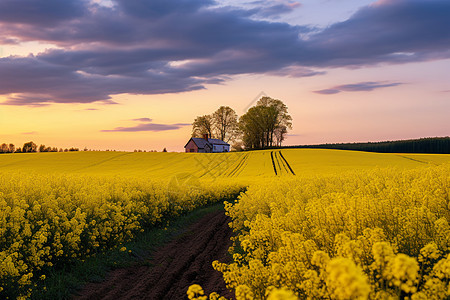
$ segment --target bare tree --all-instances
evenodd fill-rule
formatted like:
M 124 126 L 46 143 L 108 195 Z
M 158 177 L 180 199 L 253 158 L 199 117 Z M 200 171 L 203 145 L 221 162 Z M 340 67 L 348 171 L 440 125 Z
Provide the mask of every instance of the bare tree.
M 218 138 L 226 142 L 228 142 L 235 139 L 238 129 L 238 124 L 237 115 L 235 111 L 231 108 L 227 106 L 221 106 L 218 110 L 213 113 L 212 117 L 213 127 L 217 137 Z
M 274 132 L 274 133 L 276 140 L 276 146 L 280 147 L 285 138 L 285 134 L 287 133 L 287 129 L 286 126 L 282 125 L 282 126 L 277 127 Z
M 205 134 L 208 134 L 209 137 L 212 137 L 213 131 L 213 125 L 212 116 L 210 115 L 205 115 L 201 116 L 198 116 L 194 121 L 192 125 L 193 125 L 192 136 L 195 137 L 201 137 Z

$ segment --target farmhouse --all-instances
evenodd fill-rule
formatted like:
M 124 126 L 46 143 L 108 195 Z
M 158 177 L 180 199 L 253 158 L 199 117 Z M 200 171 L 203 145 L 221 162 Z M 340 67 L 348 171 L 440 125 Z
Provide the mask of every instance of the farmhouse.
M 206 133 L 203 138 L 191 138 L 185 146 L 185 152 L 211 153 L 224 152 L 230 152 L 230 145 L 222 140 L 209 138 Z

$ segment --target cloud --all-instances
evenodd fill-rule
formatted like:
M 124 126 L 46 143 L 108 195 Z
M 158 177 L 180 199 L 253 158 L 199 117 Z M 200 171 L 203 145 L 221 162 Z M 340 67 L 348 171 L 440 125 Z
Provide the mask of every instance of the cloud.
M 322 90 L 314 91 L 315 93 L 328 95 L 335 94 L 336 94 L 342 91 L 338 90 L 339 89 L 324 89 Z
M 450 2 L 445 0 L 428 1 L 424 0 L 391 0 L 389 1 L 379 1 L 372 5 L 364 7 L 359 10 L 346 21 L 337 23 L 314 35 L 308 40 L 310 48 L 318 50 L 317 54 L 308 61 L 307 65 L 324 66 L 361 66 L 382 63 L 399 63 L 447 58 L 450 57 L 450 33 L 448 29 L 450 25 Z
M 289 13 L 293 11 L 299 7 L 301 7 L 301 3 L 296 1 L 284 0 L 276 0 L 266 1 L 268 0 L 263 1 L 259 0 L 260 1 L 255 1 L 248 3 L 252 6 L 255 6 L 254 10 L 255 14 L 264 18 L 268 18 L 272 17 L 278 18 L 280 15 Z
M 382 63 L 393 64 L 450 58 L 450 2 L 446 0 L 400 0 L 380 1 L 360 9 L 346 21 L 333 24 L 319 32 L 308 27 L 258 19 L 262 17 L 286 12 L 299 6 L 297 2 L 286 0 L 254 1 L 250 8 L 235 8 L 215 6 L 213 0 L 142 0 L 138 1 L 122 0 L 111 1 L 112 5 L 102 6 L 91 1 L 67 0 L 5 0 L 0 2 L 0 29 L 2 36 L 0 43 L 33 41 L 54 44 L 59 49 L 51 49 L 34 56 L 0 58 L 0 94 L 8 99 L 0 104 L 37 106 L 55 103 L 114 103 L 110 97 L 119 94 L 157 94 L 185 92 L 202 89 L 208 84 L 220 84 L 237 74 L 266 74 L 295 77 L 314 76 L 324 74 L 323 68 L 344 67 L 360 67 Z M 336 93 L 335 89 L 328 89 L 322 93 Z
M 162 124 L 152 123 L 152 119 L 148 118 L 136 118 L 131 121 L 142 122 L 144 123 L 129 127 L 117 127 L 113 129 L 107 130 L 101 130 L 101 132 L 133 132 L 152 131 L 157 132 L 161 131 L 176 130 L 181 128 L 185 126 L 189 126 L 192 124 L 186 123 L 166 124 Z
M 62 1 L 58 0 L 2 0 L 0 3 L 0 22 L 5 23 L 45 26 L 53 26 L 58 23 L 65 22 L 81 17 L 87 13 L 87 1 L 83 0 L 66 0 Z
M 132 119 L 132 121 L 147 122 L 152 122 L 152 119 L 148 118 L 138 118 L 136 119 Z
M 391 82 L 393 83 L 385 82 L 359 82 L 361 83 L 351 84 L 341 85 L 326 89 L 315 91 L 314 90 L 315 93 L 328 95 L 335 94 L 342 92 L 347 92 L 368 91 L 373 91 L 373 90 L 381 88 L 397 86 L 402 84 L 404 83 L 396 82 Z
M 39 133 L 35 131 L 30 131 L 32 132 L 24 132 L 21 134 L 26 135 L 34 135 Z

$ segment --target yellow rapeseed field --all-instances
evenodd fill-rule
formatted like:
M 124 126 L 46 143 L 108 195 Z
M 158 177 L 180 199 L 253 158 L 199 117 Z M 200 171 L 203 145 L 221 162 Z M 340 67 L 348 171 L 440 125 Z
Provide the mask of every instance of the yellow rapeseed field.
M 450 244 L 449 155 L 384 154 L 333 150 L 290 149 L 218 154 L 97 152 L 14 154 L 0 154 L 0 298 L 11 296 L 28 297 L 37 281 L 44 279 L 49 268 L 116 247 L 132 239 L 137 233 L 169 216 L 175 216 L 208 203 L 234 199 L 245 187 L 249 187 L 236 203 L 226 202 L 227 213 L 233 218 L 232 225 L 237 234 L 233 251 L 234 262 L 229 264 L 214 263 L 215 268 L 223 272 L 227 285 L 235 290 L 237 299 L 257 299 L 324 298 L 331 299 L 408 297 L 418 299 L 450 297 Z M 189 298 L 203 297 L 201 287 L 193 286 L 189 292 Z M 220 295 L 212 294 L 210 299 L 218 299 Z

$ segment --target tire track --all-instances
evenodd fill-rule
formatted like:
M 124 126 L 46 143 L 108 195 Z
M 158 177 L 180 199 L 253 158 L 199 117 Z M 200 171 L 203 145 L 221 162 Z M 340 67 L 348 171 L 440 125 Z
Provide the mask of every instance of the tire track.
M 275 175 L 278 175 L 274 159 L 274 157 L 273 152 L 275 151 L 271 151 L 271 153 L 270 151 L 271 159 Z
M 82 167 L 78 169 L 77 169 L 73 171 L 78 171 L 90 168 L 96 166 L 97 166 L 104 163 L 109 161 L 114 160 L 120 157 L 133 154 L 133 152 L 128 152 L 130 153 L 126 153 L 118 154 L 112 157 L 102 160 L 90 165 Z
M 206 170 L 203 174 L 198 177 L 201 178 L 206 175 L 209 174 L 216 176 L 219 176 L 227 172 L 226 171 L 226 169 L 224 172 L 220 173 L 220 167 L 221 165 L 226 164 L 226 162 L 227 158 L 223 159 L 221 159 L 219 163 L 215 164 L 212 168 L 209 164 L 213 162 L 217 162 L 217 159 L 212 158 L 212 159 L 210 158 L 209 162 L 206 163 L 206 166 L 205 166 L 201 163 L 200 163 Z M 217 171 L 218 173 L 213 174 L 213 170 Z M 231 154 L 227 154 L 225 155 L 229 155 Z M 213 153 L 212 155 L 214 155 Z
M 283 167 L 285 173 L 287 174 L 291 174 L 286 165 L 285 161 L 282 159 L 281 158 L 280 153 L 282 152 L 278 151 L 276 152 L 277 160 Z M 281 170 L 281 167 L 280 168 Z
M 238 173 L 243 167 L 243 166 L 246 162 L 248 158 L 249 154 L 247 154 L 243 156 L 235 168 L 226 176 L 231 177 L 232 177 Z
M 291 167 L 288 162 L 283 155 L 281 151 L 279 151 L 279 153 L 281 157 L 282 158 L 289 169 L 292 175 L 296 175 L 292 168 Z

